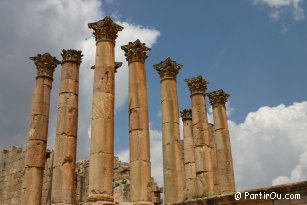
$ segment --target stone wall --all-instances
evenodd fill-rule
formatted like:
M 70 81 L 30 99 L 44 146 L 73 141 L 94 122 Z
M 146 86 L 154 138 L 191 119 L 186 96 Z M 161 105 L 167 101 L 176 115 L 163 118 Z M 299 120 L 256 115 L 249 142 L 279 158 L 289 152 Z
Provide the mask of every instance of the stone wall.
M 24 174 L 24 149 L 13 146 L 10 150 L 4 150 L 0 152 L 0 205 L 18 205 L 22 204 L 20 200 L 22 183 L 22 178 Z M 128 202 L 130 199 L 130 195 L 129 184 L 130 186 L 129 176 L 130 172 L 129 163 L 121 162 L 118 157 L 114 157 L 114 177 L 113 182 L 114 198 L 117 203 L 124 202 Z M 76 199 L 79 204 L 83 204 L 86 199 L 88 191 L 89 177 L 88 173 L 89 165 L 89 160 L 83 160 L 78 162 L 77 163 L 76 170 L 77 176 Z M 42 205 L 50 205 L 51 194 L 52 176 L 53 154 L 51 151 L 47 151 L 46 158 L 46 165 L 45 165 L 42 195 Z M 153 204 L 162 204 L 161 194 L 163 190 L 159 187 L 157 185 L 152 177 L 151 190 Z

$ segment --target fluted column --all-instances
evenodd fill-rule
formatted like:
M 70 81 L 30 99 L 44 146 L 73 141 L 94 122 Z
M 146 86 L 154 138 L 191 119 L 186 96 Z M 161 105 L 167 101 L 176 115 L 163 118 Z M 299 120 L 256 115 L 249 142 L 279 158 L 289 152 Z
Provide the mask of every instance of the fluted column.
M 147 53 L 150 49 L 138 40 L 131 42 L 127 45 L 121 47 L 124 52 L 129 65 L 129 91 L 128 95 L 129 105 L 129 124 L 130 146 L 130 201 L 136 204 L 151 204 L 151 188 L 150 184 L 151 180 L 150 146 L 149 128 L 148 107 L 147 85 L 145 65 L 144 62 L 147 57 Z
M 78 117 L 78 100 L 79 78 L 79 68 L 82 56 L 81 51 L 71 50 L 63 50 L 61 54 L 63 58 L 62 62 L 62 66 L 59 95 L 58 110 L 55 145 L 54 148 L 54 156 L 52 184 L 52 191 L 51 204 L 71 205 L 76 205 L 75 196 L 76 187 L 75 174 L 76 153 L 77 141 Z
M 208 82 L 200 76 L 188 79 L 184 80 L 187 82 L 191 95 L 192 118 L 192 124 L 193 136 L 194 140 L 195 152 L 197 183 L 198 196 L 209 196 L 214 194 L 214 190 L 213 175 L 211 155 L 210 138 L 205 99 L 205 91 L 207 87 Z
M 27 205 L 41 205 L 43 181 L 43 174 L 45 165 L 46 153 L 46 149 L 48 130 L 49 117 L 50 97 L 53 79 L 53 73 L 59 62 L 56 58 L 51 56 L 48 52 L 43 55 L 39 54 L 35 57 L 29 58 L 34 61 L 37 69 L 37 73 L 32 100 L 32 106 L 29 125 L 26 151 L 25 156 L 25 173 L 23 178 L 22 193 L 22 204 Z
M 207 94 L 210 100 L 210 104 L 212 105 L 213 110 L 214 130 L 214 134 L 216 146 L 217 154 L 217 163 L 219 179 L 219 189 L 222 194 L 234 192 L 235 190 L 235 184 L 233 166 L 231 147 L 227 119 L 225 104 L 229 96 L 229 95 L 222 90 L 218 90 Z
M 92 113 L 91 136 L 89 179 L 89 194 L 87 200 L 88 204 L 112 204 L 114 200 L 113 197 L 113 190 L 112 186 L 113 176 L 114 141 L 114 95 L 115 61 L 115 51 L 114 53 L 115 40 L 117 37 L 117 33 L 124 28 L 114 23 L 109 17 L 105 17 L 104 19 L 97 22 L 88 24 L 89 28 L 93 29 L 96 40 L 96 54 L 94 74 L 93 96 L 92 103 Z
M 195 154 L 193 138 L 192 125 L 192 110 L 190 109 L 185 109 L 181 111 L 181 117 L 183 122 L 184 150 L 184 156 L 185 178 L 185 190 L 186 198 L 190 199 L 195 197 L 196 195 L 197 197 L 197 182 L 196 175 L 195 158 Z
M 177 92 L 176 77 L 183 65 L 178 64 L 174 61 L 169 58 L 165 60 L 154 66 L 160 76 L 161 80 L 161 94 L 162 116 L 162 134 L 163 156 L 163 163 L 164 185 L 164 195 L 165 203 L 172 203 L 179 202 L 183 201 L 184 197 L 184 179 L 183 172 L 184 170 L 180 145 L 179 117 L 178 101 Z

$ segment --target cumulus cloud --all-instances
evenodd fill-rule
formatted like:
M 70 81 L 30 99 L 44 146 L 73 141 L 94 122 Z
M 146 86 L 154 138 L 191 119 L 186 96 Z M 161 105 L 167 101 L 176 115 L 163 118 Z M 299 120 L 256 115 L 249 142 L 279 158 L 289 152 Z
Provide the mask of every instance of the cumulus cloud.
M 254 2 L 257 6 L 257 4 L 266 5 L 271 7 L 272 11 L 270 15 L 271 18 L 277 20 L 279 19 L 281 14 L 286 13 L 289 9 L 292 13 L 293 18 L 295 21 L 299 21 L 304 19 L 305 17 L 304 13 L 304 9 L 302 8 L 303 0 L 254 0 Z
M 90 124 L 93 77 L 94 71 L 89 69 L 95 62 L 95 40 L 87 24 L 103 18 L 104 14 L 102 10 L 103 6 L 99 0 L 77 0 L 73 1 L 57 0 L 48 0 L 44 1 L 34 0 L 23 1 L 19 0 L 5 0 L 0 2 L 0 29 L 2 32 L 0 39 L 1 46 L 0 53 L 0 64 L 2 71 L 0 77 L 0 112 L 1 116 L 7 116 L 0 119 L 0 130 L 2 131 L 0 148 L 2 149 L 11 145 L 23 146 L 25 144 L 27 127 L 29 116 L 29 110 L 31 106 L 31 94 L 36 72 L 33 63 L 28 60 L 29 57 L 40 53 L 50 52 L 61 60 L 60 53 L 62 49 L 78 49 L 83 51 L 83 62 L 80 68 L 79 112 L 78 141 L 78 159 L 88 158 L 89 152 L 89 143 L 88 132 Z M 118 110 L 127 102 L 128 68 L 123 52 L 119 47 L 138 38 L 150 47 L 155 43 L 160 33 L 159 31 L 139 25 L 125 22 L 117 19 L 117 23 L 123 26 L 124 30 L 120 32 L 116 42 L 115 55 L 116 61 L 125 62 L 116 75 L 116 90 L 115 109 Z M 57 99 L 59 87 L 59 77 L 60 73 L 58 68 L 54 75 L 54 79 L 51 101 L 48 147 L 52 148 L 54 143 L 57 106 Z M 25 99 L 23 102 L 19 99 Z
M 280 105 L 273 107 L 262 106 L 256 111 L 248 114 L 244 122 L 238 124 L 228 119 L 232 148 L 236 185 L 237 190 L 242 190 L 305 180 L 307 179 L 307 100 L 306 102 L 294 103 L 290 106 Z M 152 174 L 158 182 L 160 186 L 163 186 L 162 144 L 162 133 L 160 130 L 150 129 L 151 141 L 151 152 Z M 120 159 L 129 162 L 129 148 L 119 153 Z M 212 112 L 208 111 L 208 119 L 212 119 Z M 228 104 L 228 110 L 234 110 Z M 181 134 L 182 132 L 182 124 L 181 127 Z
M 234 162 L 237 189 L 246 189 L 274 185 L 282 183 L 293 182 L 307 179 L 307 168 L 306 164 L 307 158 L 307 102 L 295 103 L 289 106 L 281 105 L 274 107 L 261 107 L 255 112 L 249 113 L 243 123 L 237 124 L 229 120 L 229 126 L 231 137 L 233 158 Z

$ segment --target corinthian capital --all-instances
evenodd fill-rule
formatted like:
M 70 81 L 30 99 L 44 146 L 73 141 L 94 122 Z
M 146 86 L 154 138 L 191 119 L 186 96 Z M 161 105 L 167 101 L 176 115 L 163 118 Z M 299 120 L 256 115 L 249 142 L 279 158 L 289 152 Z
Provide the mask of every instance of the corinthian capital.
M 189 120 L 193 119 L 192 118 L 192 110 L 190 109 L 183 109 L 181 112 L 180 110 L 182 121 Z
M 138 39 L 134 42 L 129 42 L 128 45 L 121 46 L 121 49 L 124 50 L 126 58 L 126 59 L 128 62 L 129 63 L 136 61 L 139 61 L 144 62 L 147 57 L 147 52 L 150 51 L 150 48 L 146 47 L 145 43 L 141 43 L 139 39 Z
M 34 57 L 30 57 L 30 59 L 34 61 L 34 63 L 36 66 L 37 70 L 37 74 L 36 78 L 41 77 L 47 77 L 53 79 L 53 73 L 58 64 L 60 64 L 60 61 L 59 61 L 54 57 L 49 54 L 49 53 L 42 54 L 44 55 L 38 54 L 38 55 Z
M 166 60 L 162 61 L 158 64 L 155 64 L 154 67 L 157 71 L 160 76 L 161 80 L 169 78 L 176 79 L 176 77 L 179 72 L 179 70 L 184 66 L 180 64 L 175 63 L 177 62 L 172 60 L 168 57 Z
M 72 62 L 80 64 L 82 61 L 82 56 L 83 56 L 81 51 L 79 51 L 68 49 L 70 50 L 62 50 L 61 56 L 63 57 L 62 63 L 69 61 Z
M 120 31 L 122 31 L 123 27 L 113 22 L 111 18 L 107 16 L 103 19 L 93 23 L 89 23 L 88 26 L 89 28 L 94 30 L 94 32 L 93 33 L 96 39 L 96 42 L 103 40 L 110 40 L 114 42 L 117 37 L 117 33 Z
M 195 77 L 183 80 L 187 83 L 187 84 L 191 93 L 191 95 L 198 93 L 203 94 L 204 94 L 205 90 L 207 89 L 207 85 L 209 82 L 205 80 L 202 76 L 199 76 Z
M 208 93 L 207 94 L 208 98 L 209 97 L 210 104 L 211 104 L 213 108 L 219 106 L 225 106 L 226 101 L 227 103 L 228 98 L 230 95 L 225 92 L 223 92 L 225 91 L 221 89 L 219 90 Z

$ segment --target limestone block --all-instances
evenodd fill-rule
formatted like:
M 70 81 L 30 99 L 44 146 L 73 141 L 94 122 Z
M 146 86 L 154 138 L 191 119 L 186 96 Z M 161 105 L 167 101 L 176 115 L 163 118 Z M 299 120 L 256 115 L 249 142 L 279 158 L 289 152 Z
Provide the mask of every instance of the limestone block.
M 60 83 L 60 93 L 78 93 L 79 87 L 79 82 L 77 80 L 69 79 L 62 79 Z
M 66 63 L 62 64 L 61 79 L 62 80 L 67 79 L 71 79 L 77 81 L 79 81 L 79 65 L 74 62 L 64 62 Z
M 178 101 L 177 90 L 176 80 L 174 79 L 166 79 L 168 80 L 163 80 L 161 83 L 161 102 L 170 100 L 171 101 Z
M 128 99 L 129 105 L 129 109 L 136 108 L 147 108 L 148 106 L 148 100 L 147 93 L 146 82 L 133 82 L 135 83 L 129 82 L 129 95 Z
M 130 169 L 131 173 L 136 173 L 131 175 L 130 176 L 130 199 L 132 202 L 141 201 L 151 201 L 150 183 L 151 179 L 150 178 L 150 162 L 148 161 L 134 161 L 130 163 Z M 149 174 L 145 174 L 148 173 L 149 173 Z
M 179 115 L 178 104 L 178 100 L 170 100 L 169 99 L 161 101 L 162 111 L 162 123 L 167 123 L 165 122 L 174 123 L 179 123 Z
M 27 144 L 27 154 L 25 159 L 26 165 L 26 166 L 31 167 L 35 167 L 42 168 L 42 170 L 45 166 L 45 160 L 46 146 L 46 142 L 44 142 L 40 140 L 29 140 Z
M 53 165 L 56 166 L 61 166 L 67 163 L 75 163 L 76 159 L 75 155 L 76 151 L 76 140 L 78 140 L 74 137 L 63 135 L 57 135 L 56 140 L 55 147 L 54 160 Z
M 130 131 L 144 129 L 144 130 L 148 130 L 149 128 L 148 113 L 148 109 L 146 108 L 134 108 L 129 110 L 129 129 Z
M 92 109 L 92 119 L 94 119 L 103 118 L 107 120 L 111 120 L 114 119 L 114 95 L 110 93 L 102 92 L 95 92 L 93 96 Z
M 192 128 L 193 130 L 194 146 L 201 146 L 203 145 L 210 146 L 210 138 L 209 134 L 208 125 L 205 123 L 199 123 L 195 125 L 194 124 Z
M 215 107 L 213 110 L 214 124 L 214 128 L 215 130 L 222 129 L 228 129 L 227 118 L 226 114 L 226 110 L 224 106 L 218 106 L 220 107 Z
M 96 50 L 95 67 L 95 71 L 97 65 L 113 65 L 115 61 L 114 54 L 114 43 L 110 41 L 98 41 L 96 45 Z
M 48 130 L 43 128 L 47 128 L 48 126 L 49 117 L 42 115 L 34 115 L 30 117 L 30 119 L 28 131 L 28 139 L 31 140 L 39 140 L 47 142 L 47 138 Z
M 23 201 L 22 200 L 23 204 L 40 204 L 41 200 L 42 193 L 37 193 L 39 191 L 37 190 L 42 190 L 42 185 L 43 185 L 42 181 L 43 177 L 43 168 L 29 167 L 27 167 L 25 173 L 24 180 L 23 184 L 28 185 L 26 184 L 31 184 L 31 186 L 22 188 L 22 193 L 21 193 Z M 36 193 L 38 194 L 33 194 L 31 193 Z
M 185 178 L 187 179 L 191 179 L 196 178 L 196 170 L 195 163 L 189 163 L 185 164 Z
M 188 148 L 184 148 L 184 163 L 194 163 L 195 161 L 195 151 L 194 147 L 190 147 Z
M 57 126 L 56 133 L 58 135 L 68 135 L 76 137 L 77 135 L 78 114 L 78 110 L 74 108 L 70 107 L 62 106 L 64 107 L 59 107 L 58 110 Z
M 197 174 L 197 185 L 198 195 L 201 196 L 207 196 L 215 194 L 213 193 L 214 187 L 213 180 L 211 180 L 213 176 L 213 173 L 211 172 L 202 172 Z
M 50 98 L 51 92 L 50 94 L 51 89 L 51 85 L 52 81 L 48 79 L 44 78 L 38 78 L 35 83 L 34 89 L 33 92 L 32 102 L 41 103 L 45 103 L 49 104 L 50 100 Z M 47 85 L 45 84 L 46 82 L 47 84 Z
M 102 92 L 109 93 L 114 95 L 114 91 L 115 73 L 115 67 L 113 62 L 113 65 L 95 65 L 94 84 L 94 93 L 97 92 Z
M 32 102 L 31 116 L 32 115 L 40 115 L 49 116 L 49 108 L 50 104 L 49 103 L 37 102 Z
M 144 160 L 149 161 L 150 159 L 150 149 L 149 134 L 149 130 L 133 130 L 131 131 L 130 132 L 130 162 L 132 162 L 138 160 Z
M 206 171 L 207 172 L 212 171 L 212 165 L 211 158 L 210 154 L 211 148 L 207 146 L 198 146 L 200 147 L 195 147 L 195 156 L 196 162 L 195 160 L 196 166 L 196 172 L 202 172 Z
M 191 97 L 191 107 L 193 107 L 197 105 L 200 106 L 204 107 L 205 103 L 205 92 L 204 94 L 198 93 L 197 94 L 193 94 Z M 194 117 L 193 114 L 192 116 Z
M 109 153 L 113 155 L 114 151 L 114 137 L 113 139 L 114 133 L 113 122 L 110 120 L 102 118 L 98 119 L 94 119 L 92 120 L 91 133 L 91 153 L 101 153 L 99 152 Z
M 91 153 L 90 164 L 90 170 L 91 174 L 89 176 L 89 193 L 92 194 L 107 194 L 112 195 L 112 191 L 113 171 L 113 154 L 103 153 Z
M 73 108 L 78 109 L 78 95 L 77 95 L 73 93 L 61 93 L 59 96 L 59 98 L 58 107 L 62 107 L 65 106 Z
M 135 61 L 135 62 L 129 64 L 129 85 L 131 84 L 138 83 L 143 84 L 141 85 L 146 86 L 146 81 L 147 83 L 146 77 L 146 73 L 145 64 L 143 62 L 139 62 Z
M 162 144 L 165 145 L 170 144 L 174 142 L 179 140 L 180 133 L 179 128 L 179 123 L 163 123 L 162 126 Z
M 192 124 L 193 126 L 199 123 L 207 123 L 207 115 L 206 115 L 207 113 L 205 109 L 203 104 L 201 105 L 196 105 L 192 106 L 192 116 L 193 116 L 192 120 Z

